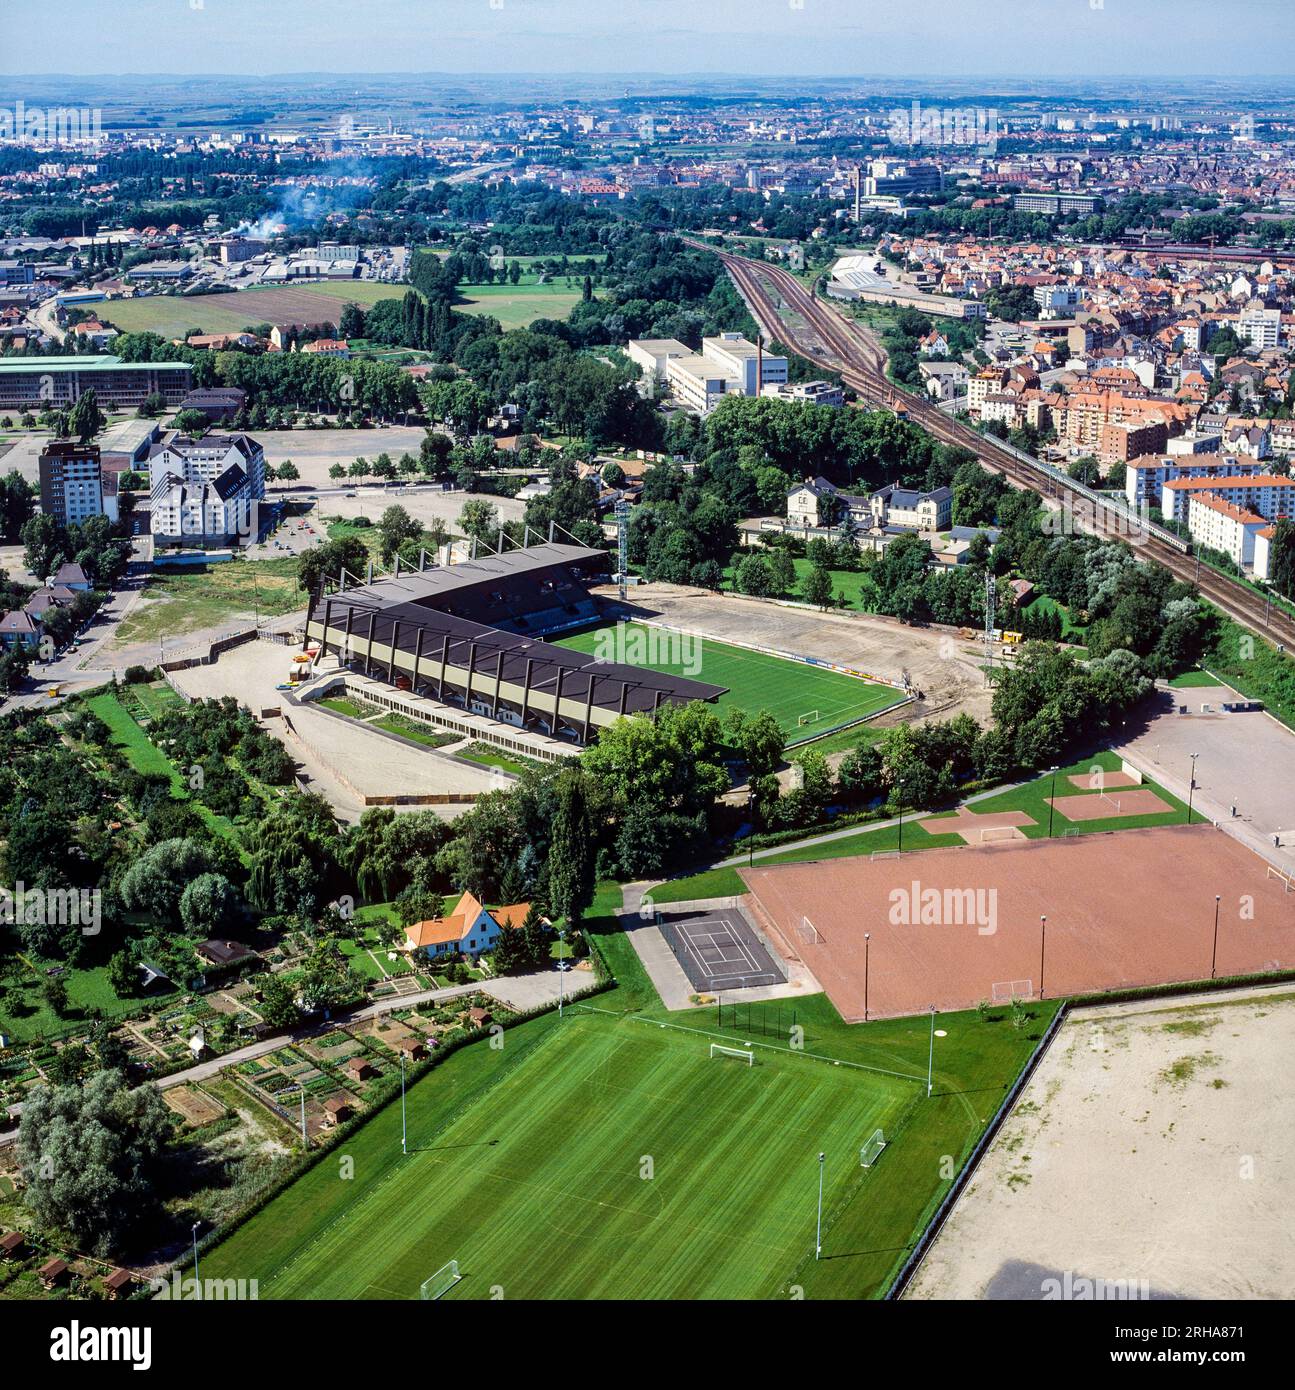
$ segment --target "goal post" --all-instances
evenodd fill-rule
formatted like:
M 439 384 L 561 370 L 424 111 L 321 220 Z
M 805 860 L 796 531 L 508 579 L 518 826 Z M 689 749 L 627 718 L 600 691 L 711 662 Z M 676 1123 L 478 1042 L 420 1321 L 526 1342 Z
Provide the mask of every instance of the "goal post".
M 816 709 L 798 716 L 798 726 L 802 726 L 819 721 L 820 716 L 820 712 Z
M 424 1301 L 434 1301 L 439 1299 L 461 1279 L 457 1260 L 450 1260 L 420 1285 L 420 1298 Z
M 715 1043 L 710 1043 L 709 1055 L 712 1060 L 718 1056 L 737 1059 L 743 1061 L 749 1066 L 753 1066 L 755 1059 L 753 1051 L 731 1047 Z
M 991 1002 L 997 1004 L 1009 1003 L 1019 1000 L 1029 999 L 1033 997 L 1033 985 L 1031 979 L 1022 979 L 1012 981 L 996 982 L 991 985 Z
M 1287 894 L 1295 890 L 1295 885 L 1292 881 L 1291 876 L 1276 866 L 1269 864 L 1267 868 L 1266 879 L 1277 878 L 1283 885 L 1284 890 Z
M 866 1169 L 873 1166 L 886 1146 L 883 1130 L 878 1127 L 861 1148 L 861 1166 Z
M 822 936 L 807 915 L 802 917 L 798 927 L 798 931 L 801 941 L 806 944 L 816 944 L 822 942 Z
M 1017 827 L 1005 825 L 1001 826 L 982 828 L 979 832 L 980 843 L 988 843 L 1021 839 L 1025 838 L 1023 834 Z

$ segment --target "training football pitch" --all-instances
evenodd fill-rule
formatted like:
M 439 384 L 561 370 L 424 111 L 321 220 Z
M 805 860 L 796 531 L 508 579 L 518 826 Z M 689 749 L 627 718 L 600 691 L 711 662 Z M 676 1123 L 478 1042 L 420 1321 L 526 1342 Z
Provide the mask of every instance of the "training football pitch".
M 392 1104 L 203 1259 L 204 1276 L 257 1278 L 261 1299 L 418 1299 L 420 1284 L 452 1259 L 462 1275 L 446 1299 L 751 1299 L 783 1295 L 814 1252 L 819 1152 L 827 1153 L 823 1176 L 825 1231 L 844 1208 L 866 1200 L 877 1171 L 861 1168 L 860 1147 L 878 1127 L 896 1139 L 925 1088 L 911 1080 L 772 1047 L 755 1047 L 756 1064 L 710 1053 L 710 1034 L 580 1008 L 506 1033 L 501 1050 L 479 1043 L 434 1070 L 409 1091 L 410 1153 L 400 1154 L 400 1106 Z M 341 1171 L 346 1155 L 354 1163 L 353 1178 Z
M 556 644 L 587 653 L 596 653 L 607 643 L 615 658 L 671 675 L 680 675 L 729 688 L 717 704 L 721 712 L 736 706 L 753 715 L 768 710 L 791 739 L 802 739 L 864 717 L 901 698 L 898 690 L 814 665 L 741 648 L 688 634 L 680 634 L 632 622 L 620 625 L 621 635 L 613 648 L 608 637 L 618 629 L 613 623 L 556 639 Z

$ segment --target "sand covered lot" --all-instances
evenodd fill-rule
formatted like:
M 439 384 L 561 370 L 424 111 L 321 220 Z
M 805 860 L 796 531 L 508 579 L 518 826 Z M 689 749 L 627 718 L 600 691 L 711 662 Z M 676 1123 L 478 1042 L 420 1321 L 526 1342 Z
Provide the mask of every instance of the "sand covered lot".
M 1285 986 L 1075 1011 L 1067 1020 L 910 1284 L 906 1297 L 941 1299 L 1040 1299 L 1057 1292 L 1043 1281 L 1064 1277 L 1129 1281 L 1136 1297 L 1288 1299 L 1295 1295 L 1295 1244 L 1290 1237 L 1289 1214 L 1295 1199 L 1295 1081 L 1288 1061 L 1295 1050 L 1295 989 Z

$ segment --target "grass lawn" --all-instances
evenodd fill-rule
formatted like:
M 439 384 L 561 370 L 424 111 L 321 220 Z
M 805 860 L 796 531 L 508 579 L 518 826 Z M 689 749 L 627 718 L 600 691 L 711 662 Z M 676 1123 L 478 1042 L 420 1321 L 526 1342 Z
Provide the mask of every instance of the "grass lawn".
M 317 699 L 314 703 L 333 712 L 352 718 L 363 718 L 363 712 L 360 706 L 353 701 L 346 698 L 329 696 Z
M 412 1159 L 393 1172 L 380 1197 L 316 1235 L 289 1265 L 260 1277 L 263 1298 L 412 1298 L 422 1280 L 452 1257 L 466 1276 L 449 1298 L 487 1298 L 498 1284 L 513 1298 L 754 1298 L 774 1296 L 813 1243 L 814 1208 L 804 1192 L 814 1182 L 816 1152 L 826 1148 L 825 1210 L 843 1203 L 859 1185 L 858 1147 L 876 1127 L 896 1129 L 919 1093 L 911 1081 L 834 1066 L 787 1051 L 760 1049 L 754 1068 L 732 1059 L 710 1060 L 708 1040 L 680 1030 L 654 1028 L 634 1018 L 574 1011 L 518 1062 L 499 1056 L 488 1097 L 467 1106 L 437 1133 L 416 1139 Z M 641 1156 L 650 1154 L 654 1172 L 645 1178 Z M 409 1110 L 421 1104 L 417 1086 Z
M 1224 683 L 1218 678 L 1204 670 L 1193 670 L 1181 674 L 1169 680 L 1169 685 L 1173 688 L 1191 688 L 1214 687 Z
M 189 796 L 187 787 L 178 770 L 148 738 L 144 730 L 109 689 L 85 698 L 84 705 L 110 728 L 113 745 L 120 749 L 133 768 L 141 774 L 166 776 L 171 780 L 173 798 L 190 801 L 199 816 L 215 834 L 237 841 L 237 832 L 232 822 Z
M 1117 753 L 1102 751 L 1057 771 L 1054 791 L 1052 774 L 1044 774 L 1023 786 L 977 802 L 972 809 L 985 814 L 1015 810 L 1024 811 L 1033 818 L 1035 824 L 1022 826 L 1021 830 L 1027 838 L 1046 838 L 1049 832 L 1049 798 L 1054 796 L 1059 801 L 1068 796 L 1092 795 L 1092 790 L 1075 786 L 1069 780 L 1070 775 L 1083 774 L 1097 767 L 1110 771 L 1119 770 L 1121 760 Z M 1187 806 L 1163 788 L 1145 778 L 1141 786 L 1154 792 L 1171 808 L 1165 812 L 1148 815 L 1122 815 L 1112 810 L 1112 816 L 1100 819 L 1071 822 L 1064 819 L 1060 809 L 1053 818 L 1052 833 L 1059 836 L 1065 829 L 1088 833 L 1187 823 Z M 1121 791 L 1113 788 L 1109 794 L 1118 799 Z
M 387 714 L 372 722 L 371 727 L 392 733 L 431 748 L 438 748 L 460 741 L 462 735 L 446 732 L 439 732 L 414 720 L 409 719 L 396 714 Z
M 297 560 L 285 557 L 271 560 L 238 559 L 210 566 L 206 569 L 156 573 L 148 578 L 145 595 L 134 611 L 120 623 L 114 641 L 117 646 L 172 639 L 187 633 L 222 626 L 241 614 L 250 620 L 257 611 L 262 618 L 282 616 L 305 606 L 306 597 L 297 584 Z
M 632 623 L 624 624 L 628 660 L 651 669 L 729 687 L 716 706 L 721 714 L 736 706 L 753 715 L 765 710 L 773 714 L 790 739 L 808 737 L 814 730 L 829 730 L 849 720 L 860 718 L 899 699 L 899 692 L 890 687 L 867 682 L 821 667 L 747 650 L 711 640 L 688 637 Z M 607 624 L 558 639 L 556 644 L 587 653 L 596 651 Z M 818 718 L 802 725 L 798 720 L 814 711 Z M 689 660 L 699 650 L 700 661 Z
M 746 1035 L 720 1023 L 710 1008 L 667 1018 L 632 947 L 611 916 L 620 888 L 603 884 L 588 922 L 597 949 L 617 977 L 617 987 L 560 1020 L 552 1013 L 509 1030 L 505 1048 L 470 1045 L 419 1079 L 408 1091 L 409 1154 L 401 1156 L 399 1104 L 388 1104 L 346 1141 L 358 1181 L 337 1182 L 335 1161 L 325 1158 L 202 1259 L 211 1277 L 256 1277 L 263 1298 L 417 1298 L 420 1282 L 454 1258 L 463 1276 L 446 1298 L 489 1298 L 497 1286 L 510 1298 L 774 1298 L 798 1286 L 811 1298 L 870 1298 L 883 1293 L 1035 1044 L 1056 1004 L 1036 1005 L 1025 1029 L 1011 1028 L 1002 1009 L 987 1021 L 969 1013 L 939 1016 L 932 1098 L 924 1097 L 930 1022 L 926 1017 L 846 1026 L 823 995 L 795 1001 L 807 1048 L 794 1052 L 772 1038 L 756 1004 L 752 1024 L 757 1066 L 708 1055 L 711 1040 L 741 1047 Z M 816 1156 L 825 1151 L 824 1261 L 814 1257 Z M 878 1127 L 889 1145 L 872 1170 L 859 1166 L 859 1146 Z
M 1032 602 L 1029 608 L 1047 612 L 1055 612 L 1060 615 L 1062 623 L 1062 641 L 1082 645 L 1086 642 L 1087 628 L 1072 621 L 1070 609 L 1049 596 L 1040 594 Z
M 530 768 L 542 766 L 541 760 L 530 760 L 510 756 L 488 744 L 476 742 L 457 752 L 456 756 L 484 766 L 494 767 L 514 775 L 520 775 Z
M 832 569 L 828 571 L 831 578 L 833 598 L 844 593 L 846 601 L 845 608 L 871 612 L 875 611 L 877 590 L 870 576 L 860 571 Z M 778 596 L 804 602 L 802 584 L 813 568 L 807 558 L 793 558 L 797 585 L 792 592 Z M 734 589 L 734 571 L 731 567 L 724 570 L 724 588 Z
M 526 327 L 538 318 L 565 319 L 581 298 L 582 293 L 578 276 L 574 287 L 566 287 L 564 276 L 556 282 L 541 284 L 459 286 L 453 308 L 460 313 L 489 315 L 497 318 L 505 331 Z
M 120 998 L 109 985 L 106 965 L 84 969 L 69 968 L 59 977 L 67 987 L 69 1004 L 65 1015 L 54 1014 L 45 1001 L 40 988 L 42 979 L 15 960 L 6 978 L 21 991 L 21 1004 L 7 1013 L 0 1024 L 0 1030 L 19 1044 L 41 1037 L 56 1037 L 87 1026 L 86 1010 L 94 1008 L 106 1018 L 114 1018 L 138 1009 L 141 1003 L 139 998 Z M 150 1005 L 163 1002 L 170 996 L 160 994 L 149 998 Z

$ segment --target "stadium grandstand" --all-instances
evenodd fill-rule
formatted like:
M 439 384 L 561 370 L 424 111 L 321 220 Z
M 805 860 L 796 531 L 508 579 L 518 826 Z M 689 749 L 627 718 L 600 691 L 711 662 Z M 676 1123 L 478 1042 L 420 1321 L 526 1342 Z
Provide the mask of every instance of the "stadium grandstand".
M 600 621 L 604 616 L 588 585 L 607 578 L 609 556 L 600 550 L 552 541 L 441 566 L 408 570 L 348 587 L 346 574 L 336 588 L 313 594 L 306 622 L 306 643 L 318 643 L 322 657 L 335 654 L 349 669 L 519 729 L 529 729 L 582 746 L 622 715 L 653 713 L 664 704 L 718 700 L 726 688 L 599 658 L 546 643 L 542 637 Z

